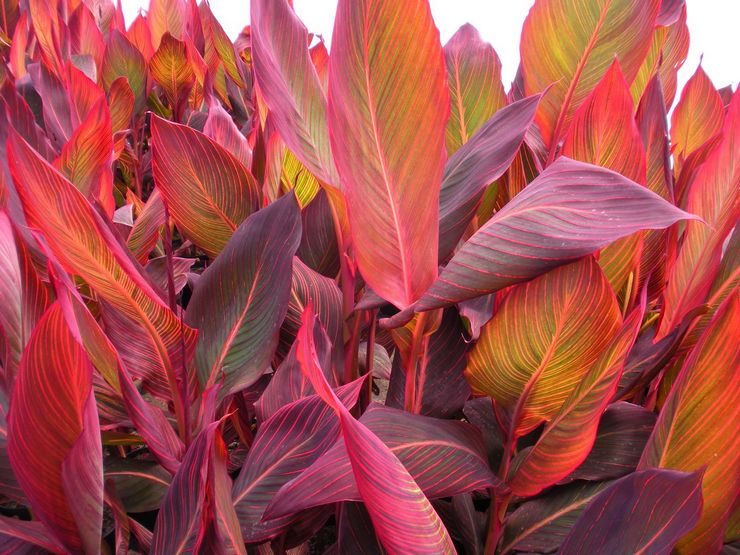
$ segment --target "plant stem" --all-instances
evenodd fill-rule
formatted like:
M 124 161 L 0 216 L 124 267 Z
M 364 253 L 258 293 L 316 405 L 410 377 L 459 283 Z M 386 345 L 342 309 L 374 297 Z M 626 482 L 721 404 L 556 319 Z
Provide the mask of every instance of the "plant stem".
M 416 399 L 417 387 L 417 367 L 420 356 L 425 351 L 424 332 L 429 318 L 430 312 L 422 312 L 417 315 L 417 320 L 412 337 L 411 345 L 409 355 L 407 359 L 405 390 L 405 410 L 409 412 L 414 413 L 417 407 Z

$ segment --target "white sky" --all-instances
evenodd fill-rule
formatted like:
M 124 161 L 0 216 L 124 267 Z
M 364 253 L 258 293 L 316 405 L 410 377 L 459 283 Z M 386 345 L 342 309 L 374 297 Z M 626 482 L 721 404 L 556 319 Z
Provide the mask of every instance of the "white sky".
M 694 72 L 703 53 L 703 67 L 718 89 L 731 83 L 736 88 L 740 79 L 740 0 L 687 0 L 687 16 L 691 39 L 689 55 L 679 74 L 679 92 L 685 82 Z M 477 28 L 484 39 L 492 44 L 502 61 L 504 86 L 508 89 L 517 69 L 519 58 L 519 38 L 522 24 L 534 0 L 430 0 L 432 12 L 444 44 L 462 24 L 469 22 Z M 337 0 L 293 0 L 296 11 L 311 32 L 322 35 L 329 45 Z M 249 21 L 249 0 L 210 0 L 211 9 L 228 34 L 234 38 Z M 140 9 L 146 9 L 149 0 L 121 0 L 127 24 L 131 22 Z

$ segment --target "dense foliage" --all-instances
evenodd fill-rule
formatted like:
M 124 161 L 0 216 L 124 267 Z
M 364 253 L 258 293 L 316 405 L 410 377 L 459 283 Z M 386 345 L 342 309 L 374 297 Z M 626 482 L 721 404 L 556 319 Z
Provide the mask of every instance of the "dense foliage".
M 112 0 L 0 0 L 0 496 L 1 553 L 241 553 L 434 554 L 439 553 L 708 554 L 739 549 L 740 309 L 737 223 L 740 212 L 740 93 L 715 88 L 700 66 L 678 96 L 675 77 L 688 52 L 684 0 L 536 0 L 523 28 L 519 74 L 505 93 L 497 54 L 466 24 L 443 48 L 426 0 L 339 0 L 331 51 L 307 32 L 287 0 L 251 0 L 251 23 L 232 44 L 204 1 L 157 0 L 127 28 Z

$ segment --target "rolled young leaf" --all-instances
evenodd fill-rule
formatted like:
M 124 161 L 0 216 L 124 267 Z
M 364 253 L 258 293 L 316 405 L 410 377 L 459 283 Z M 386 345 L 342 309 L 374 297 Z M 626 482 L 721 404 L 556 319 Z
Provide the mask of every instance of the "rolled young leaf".
M 439 191 L 445 159 L 444 140 L 449 107 L 445 65 L 437 31 L 426 0 L 411 0 L 401 3 L 391 0 L 340 0 L 337 10 L 330 61 L 328 113 L 332 151 L 347 202 L 357 263 L 366 282 L 379 295 L 402 309 L 418 299 L 436 277 L 437 263 Z
M 300 213 L 294 195 L 290 193 L 251 216 L 239 227 L 226 245 L 223 251 L 201 276 L 190 301 L 186 315 L 186 322 L 200 331 L 195 354 L 198 377 L 204 390 L 224 378 L 223 386 L 218 394 L 222 397 L 251 385 L 266 371 L 277 344 L 279 328 L 287 311 L 291 280 L 293 257 L 300 241 L 301 229 Z
M 591 253 L 620 238 L 640 230 L 665 228 L 679 220 L 697 218 L 677 208 L 647 189 L 610 170 L 560 157 L 473 235 L 459 250 L 445 268 L 438 279 L 418 302 L 416 310 L 429 310 L 492 292 L 515 283 L 528 280 L 556 267 Z

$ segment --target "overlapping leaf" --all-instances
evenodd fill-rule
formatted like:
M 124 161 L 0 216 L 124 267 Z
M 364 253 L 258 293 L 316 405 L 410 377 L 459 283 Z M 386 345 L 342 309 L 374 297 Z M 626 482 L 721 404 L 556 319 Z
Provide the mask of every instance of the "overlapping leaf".
M 646 181 L 646 169 L 645 154 L 640 134 L 633 117 L 634 108 L 627 84 L 622 74 L 619 64 L 616 60 L 592 92 L 575 113 L 569 130 L 564 139 L 562 153 L 571 158 L 608 168 L 643 186 Z M 625 290 L 632 276 L 638 273 L 643 236 L 633 235 L 622 239 L 607 247 L 600 253 L 599 262 L 614 290 L 620 294 L 630 295 L 627 300 L 631 302 L 634 295 Z M 633 292 L 639 291 L 638 287 L 632 287 Z
M 559 553 L 577 554 L 644 553 L 659 555 L 668 555 L 679 538 L 694 527 L 702 511 L 701 482 L 701 472 L 691 474 L 676 471 L 648 470 L 628 475 L 612 484 L 589 503 L 560 547 Z
M 720 549 L 726 524 L 740 489 L 740 477 L 736 471 L 740 462 L 740 447 L 734 424 L 740 419 L 740 376 L 737 371 L 740 366 L 740 351 L 736 348 L 740 341 L 740 300 L 736 289 L 722 305 L 687 359 L 659 416 L 657 423 L 640 461 L 640 468 L 660 467 L 691 472 L 704 470 L 701 484 L 704 506 L 700 521 L 690 534 L 682 539 L 678 547 L 681 553 L 713 552 Z
M 502 492 L 506 489 L 501 482 L 494 477 L 488 466 L 482 442 L 476 430 L 467 424 L 453 421 L 441 421 L 372 403 L 359 420 L 384 443 L 401 462 L 427 497 L 433 499 L 449 496 L 494 486 Z M 340 440 L 300 476 L 282 489 L 275 497 L 267 511 L 267 515 L 281 515 L 287 512 L 340 501 L 361 501 L 363 497 L 357 483 L 344 439 Z
M 391 554 L 454 553 L 455 549 L 448 533 L 430 503 L 409 473 L 393 452 L 368 428 L 353 418 L 328 385 L 318 365 L 311 332 L 315 318 L 309 305 L 304 315 L 297 355 L 302 369 L 319 396 L 337 415 L 340 422 L 340 428 L 359 493 L 367 508 L 378 536 L 385 549 Z M 384 468 L 382 475 L 376 472 L 375 468 Z
M 501 176 L 511 164 L 533 120 L 540 96 L 536 95 L 516 102 L 499 110 L 476 131 L 447 161 L 440 192 L 439 225 L 439 260 L 444 261 L 454 249 L 474 216 L 486 187 Z
M 416 0 L 400 3 L 389 0 L 341 1 L 338 5 L 330 59 L 328 112 L 332 150 L 347 202 L 357 262 L 364 279 L 377 294 L 403 309 L 419 298 L 436 276 L 439 189 L 444 165 L 444 133 L 449 110 L 445 67 L 439 36 L 426 1 Z
M 187 359 L 195 343 L 195 331 L 181 323 L 177 315 L 168 308 L 151 285 L 143 276 L 140 269 L 123 249 L 96 211 L 90 206 L 79 191 L 42 159 L 17 134 L 12 134 L 9 143 L 9 164 L 29 224 L 42 232 L 52 252 L 67 270 L 81 276 L 102 298 L 128 318 L 139 323 L 147 333 L 147 342 L 130 346 L 141 349 L 142 355 L 156 359 L 159 373 L 166 378 L 173 392 L 179 390 L 177 377 L 183 370 L 177 363 Z M 181 403 L 182 399 L 175 395 L 175 401 L 181 429 L 184 425 L 184 408 Z
M 630 315 L 610 343 L 604 348 L 596 361 L 568 397 L 557 414 L 547 425 L 533 447 L 523 451 L 515 460 L 513 474 L 508 483 L 514 493 L 521 496 L 532 496 L 565 477 L 586 459 L 593 446 L 600 418 L 618 384 L 627 355 L 633 344 L 641 325 L 644 309 L 637 308 Z
M 293 257 L 300 239 L 300 216 L 295 198 L 291 193 L 249 217 L 236 231 L 221 254 L 201 276 L 188 308 L 186 322 L 200 331 L 195 357 L 199 380 L 204 389 L 223 380 L 222 395 L 232 393 L 252 384 L 266 371 L 277 344 L 279 327 L 286 314 L 290 289 Z
M 69 551 L 93 554 L 99 551 L 103 512 L 102 452 L 100 444 L 98 418 L 92 387 L 92 368 L 83 349 L 75 340 L 65 321 L 60 304 L 54 303 L 45 313 L 34 330 L 25 349 L 13 392 L 13 402 L 9 413 L 8 450 L 14 472 L 36 516 Z
M 525 21 L 520 44 L 525 94 L 529 95 L 540 92 L 552 84 L 552 88 L 543 99 L 537 114 L 537 120 L 546 145 L 552 153 L 569 125 L 573 115 L 604 74 L 617 56 L 628 84 L 635 77 L 647 53 L 661 2 L 657 0 L 539 0 L 534 5 Z
M 251 3 L 252 52 L 256 78 L 262 98 L 269 109 L 279 133 L 290 149 L 310 171 L 330 184 L 339 185 L 329 145 L 326 98 L 309 53 L 307 31 L 287 0 L 256 0 Z
M 718 271 L 723 242 L 737 222 L 740 215 L 740 92 L 736 91 L 727 110 L 721 138 L 698 171 L 689 193 L 688 210 L 702 218 L 705 222 L 688 222 L 680 252 L 671 273 L 664 295 L 664 310 L 658 337 L 666 335 L 680 322 L 683 317 L 704 300 Z
M 156 185 L 168 207 L 169 212 L 183 234 L 213 257 L 220 253 L 237 227 L 259 206 L 258 186 L 249 171 L 230 153 L 206 136 L 193 129 L 153 116 L 152 130 L 153 162 L 153 172 Z
M 447 151 L 451 155 L 470 139 L 475 132 L 499 109 L 506 104 L 506 98 L 501 80 L 501 62 L 492 46 L 481 39 L 477 30 L 471 24 L 464 24 L 451 38 L 444 47 L 444 52 L 450 90 L 450 118 L 447 125 L 446 136 Z
M 544 420 L 552 421 L 608 345 L 621 324 L 621 318 L 614 294 L 595 260 L 588 257 L 580 261 L 554 270 L 513 290 L 506 298 L 500 310 L 483 329 L 480 338 L 470 354 L 466 375 L 474 393 L 490 395 L 503 409 L 519 412 L 514 428 L 520 435 L 533 429 Z
M 673 206 L 647 189 L 612 171 L 560 157 L 473 235 L 455 255 L 417 305 L 417 310 L 427 310 L 485 294 L 534 277 L 551 269 L 591 253 L 613 241 L 642 229 L 664 228 L 679 220 L 694 217 Z
M 261 427 L 232 489 L 233 499 L 245 539 L 250 542 L 263 540 L 285 531 L 297 519 L 290 514 L 277 518 L 263 518 L 264 512 L 280 488 L 298 476 L 332 446 L 339 436 L 339 422 L 332 410 L 316 395 L 301 398 L 278 409 Z M 364 381 L 359 380 L 337 389 L 337 395 L 346 406 L 351 407 L 355 405 Z

